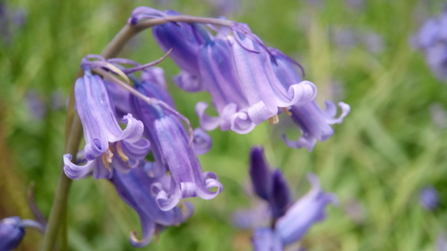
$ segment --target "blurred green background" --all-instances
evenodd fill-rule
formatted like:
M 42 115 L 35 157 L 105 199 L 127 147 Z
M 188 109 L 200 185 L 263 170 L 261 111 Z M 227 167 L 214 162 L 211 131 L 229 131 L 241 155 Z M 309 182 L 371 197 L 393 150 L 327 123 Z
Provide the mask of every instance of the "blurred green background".
M 248 178 L 248 151 L 253 144 L 264 145 L 270 165 L 281 168 L 294 191 L 294 199 L 301 196 L 310 188 L 305 176 L 310 171 L 318 175 L 324 189 L 337 195 L 340 201 L 339 207 L 329 206 L 327 219 L 310 230 L 301 243 L 309 250 L 434 250 L 437 237 L 447 229 L 447 179 L 443 176 L 447 170 L 447 120 L 433 121 L 430 109 L 435 102 L 447 108 L 447 86 L 434 78 L 426 64 L 422 53 L 413 50 L 409 40 L 429 16 L 439 14 L 443 6 L 442 1 L 324 0 L 269 0 L 241 1 L 232 13 L 223 13 L 217 2 L 204 0 L 158 1 L 19 0 L 0 2 L 6 9 L 1 18 L 23 14 L 24 19 L 1 24 L 0 58 L 0 218 L 16 215 L 26 219 L 32 217 L 26 202 L 27 187 L 34 181 L 36 202 L 44 214 L 48 216 L 61 167 L 64 139 L 65 101 L 70 92 L 82 57 L 88 54 L 99 54 L 125 23 L 133 8 L 143 5 L 163 9 L 174 9 L 189 15 L 210 16 L 226 14 L 228 18 L 247 23 L 264 42 L 285 52 L 300 62 L 306 71 L 306 79 L 315 83 L 319 91 L 317 100 L 321 105 L 325 98 L 351 104 L 352 111 L 341 125 L 334 125 L 335 135 L 324 143 L 318 142 L 313 152 L 309 153 L 304 149 L 288 149 L 279 137 L 285 129 L 292 140 L 299 136 L 299 129 L 285 116 L 280 116 L 281 124 L 274 126 L 263 124 L 247 135 L 216 131 L 211 132 L 213 147 L 209 153 L 200 157 L 203 169 L 215 172 L 226 190 L 211 202 L 192 198 L 196 211 L 183 226 L 169 228 L 143 250 L 250 250 L 250 231 L 233 228 L 231 217 L 233 210 L 251 207 L 252 199 L 243 191 Z M 141 229 L 136 213 L 119 198 L 109 181 L 90 178 L 73 182 L 69 200 L 69 244 L 71 250 L 133 250 L 128 241 L 129 231 Z M 189 117 L 194 127 L 199 125 L 194 110 L 195 103 L 202 100 L 211 101 L 208 93 L 186 94 L 173 85 L 171 77 L 179 71 L 170 59 L 161 64 L 165 69 L 170 89 L 180 112 Z M 130 41 L 121 56 L 143 63 L 159 58 L 162 54 L 148 30 Z M 435 211 L 426 211 L 417 203 L 420 189 L 431 184 L 440 192 L 440 205 Z M 29 230 L 18 250 L 36 250 L 43 237 L 35 231 Z

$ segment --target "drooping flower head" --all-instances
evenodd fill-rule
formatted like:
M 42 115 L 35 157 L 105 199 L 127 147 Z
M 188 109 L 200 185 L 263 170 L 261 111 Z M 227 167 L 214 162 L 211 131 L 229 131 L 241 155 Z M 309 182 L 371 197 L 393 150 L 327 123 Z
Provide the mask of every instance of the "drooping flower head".
M 154 26 L 154 35 L 160 46 L 165 51 L 171 48 L 177 53 L 171 57 L 183 71 L 182 74 L 194 77 L 183 78 L 182 84 L 176 83 L 183 89 L 187 91 L 207 90 L 213 96 L 213 103 L 220 116 L 214 118 L 207 116 L 204 112 L 208 104 L 200 103 L 195 107 L 203 128 L 209 130 L 220 126 L 222 130 L 232 130 L 239 133 L 248 133 L 257 125 L 269 119 L 273 123 L 277 122 L 278 108 L 286 109 L 293 104 L 302 105 L 311 101 L 316 96 L 316 88 L 312 83 L 305 81 L 284 87 L 280 82 L 274 72 L 271 65 L 272 55 L 259 37 L 252 33 L 249 27 L 245 24 L 227 20 L 223 20 L 221 24 L 228 27 L 221 29 L 222 33 L 214 37 L 202 26 L 195 24 L 186 24 L 175 22 Z M 138 8 L 132 15 L 130 24 L 145 18 L 158 18 L 162 17 L 169 20 L 169 15 L 162 12 L 151 9 Z M 201 85 L 196 85 L 194 79 L 201 78 Z
M 170 210 L 175 207 L 182 198 L 195 197 L 197 196 L 203 199 L 211 199 L 221 192 L 223 187 L 218 181 L 216 175 L 211 172 L 207 172 L 203 173 L 195 151 L 191 144 L 191 139 L 182 123 L 186 119 L 173 109 L 166 109 L 166 106 L 155 104 L 148 104 L 137 98 L 132 96 L 131 99 L 133 109 L 135 116 L 141 120 L 145 126 L 144 135 L 151 143 L 151 151 L 155 159 L 155 173 L 159 174 L 163 174 L 168 170 L 171 177 L 169 187 L 163 186 L 159 183 L 154 184 L 154 190 L 159 207 L 163 210 Z M 163 102 L 169 95 L 162 87 L 154 83 L 143 81 L 144 82 L 135 81 L 135 89 L 142 94 L 148 97 L 152 97 Z M 203 140 L 198 140 L 199 143 L 203 143 L 204 137 Z M 216 189 L 216 191 L 210 191 L 210 189 Z M 200 136 L 197 132 L 195 136 Z
M 20 243 L 24 236 L 25 232 L 25 228 L 31 227 L 37 229 L 43 233 L 45 229 L 41 224 L 33 220 L 21 220 L 19 217 L 15 216 L 14 217 L 10 217 L 0 220 L 0 250 L 7 251 L 15 249 Z

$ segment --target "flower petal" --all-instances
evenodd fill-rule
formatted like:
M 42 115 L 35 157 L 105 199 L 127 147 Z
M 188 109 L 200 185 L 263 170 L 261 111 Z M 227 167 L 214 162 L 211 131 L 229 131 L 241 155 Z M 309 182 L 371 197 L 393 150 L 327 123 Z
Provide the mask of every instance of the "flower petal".
M 268 228 L 258 228 L 254 231 L 252 240 L 253 250 L 256 251 L 283 251 L 283 245 L 280 240 L 276 234 L 272 229 Z
M 193 144 L 192 146 L 196 155 L 199 155 L 207 153 L 211 148 L 212 146 L 212 140 L 210 136 L 202 129 L 201 128 L 198 128 L 194 129 L 194 137 Z
M 325 208 L 329 203 L 338 204 L 337 196 L 324 192 L 321 188 L 318 178 L 313 174 L 309 174 L 307 177 L 312 186 L 311 190 L 303 197 L 296 202 L 287 210 L 286 214 L 277 221 L 275 227 L 276 232 L 285 246 L 301 239 L 308 230 L 317 222 L 324 220 L 325 216 Z

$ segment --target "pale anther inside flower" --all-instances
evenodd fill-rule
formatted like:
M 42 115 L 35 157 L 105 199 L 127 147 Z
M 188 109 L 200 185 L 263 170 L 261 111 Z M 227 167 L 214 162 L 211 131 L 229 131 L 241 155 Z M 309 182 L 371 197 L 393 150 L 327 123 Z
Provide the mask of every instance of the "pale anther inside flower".
M 282 109 L 286 115 L 290 116 L 293 114 L 287 109 L 289 108 L 283 107 L 282 108 Z
M 121 144 L 119 141 L 116 145 L 116 149 L 119 157 L 124 161 L 127 162 L 129 160 L 128 156 L 126 156 L 122 150 L 121 145 Z
M 269 118 L 268 121 L 270 126 L 271 125 L 278 124 L 279 120 L 279 119 L 278 115 L 274 115 L 274 116 Z
M 105 151 L 102 155 L 101 153 L 101 158 L 104 165 L 110 172 L 112 171 L 110 167 L 110 163 L 112 163 L 112 159 L 113 155 L 114 155 L 112 151 L 109 146 L 106 152 Z

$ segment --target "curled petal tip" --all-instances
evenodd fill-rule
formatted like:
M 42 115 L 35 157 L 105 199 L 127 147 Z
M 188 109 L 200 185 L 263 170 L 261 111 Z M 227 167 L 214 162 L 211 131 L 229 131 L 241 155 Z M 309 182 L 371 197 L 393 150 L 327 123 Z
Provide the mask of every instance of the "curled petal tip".
M 200 125 L 204 130 L 210 131 L 215 129 L 219 126 L 220 122 L 220 121 L 219 117 L 212 117 L 206 114 L 205 111 L 209 105 L 205 102 L 198 102 L 196 105 L 195 109 L 196 113 L 199 117 Z
M 139 248 L 147 246 L 150 242 L 152 238 L 152 234 L 153 233 L 149 234 L 141 240 L 140 241 L 137 237 L 138 233 L 135 231 L 131 231 L 130 233 L 129 240 L 132 246 L 136 248 Z
M 335 105 L 331 102 L 330 101 L 326 101 L 326 111 L 327 115 L 331 118 L 327 119 L 327 123 L 332 124 L 338 124 L 342 123 L 345 117 L 349 114 L 351 109 L 349 105 L 343 102 L 339 102 L 338 105 L 341 109 L 341 113 L 339 117 L 337 118 L 335 118 L 336 114 L 336 109 Z
M 300 148 L 305 148 L 310 152 L 312 152 L 317 140 L 315 137 L 309 136 L 304 136 L 304 135 L 297 140 L 297 141 L 288 140 L 285 134 L 283 134 L 282 137 L 284 142 L 288 147 L 302 149 Z
M 290 86 L 288 91 L 290 96 L 291 95 L 292 95 L 292 99 L 291 104 L 297 105 L 299 106 L 307 104 L 313 100 L 314 100 L 317 94 L 317 89 L 315 85 L 311 82 L 305 80 L 297 84 Z
M 193 148 L 196 155 L 199 155 L 207 153 L 210 150 L 212 146 L 212 142 L 211 138 L 204 130 L 200 128 L 195 128 L 194 131 Z

